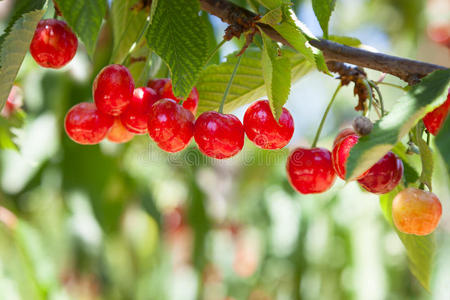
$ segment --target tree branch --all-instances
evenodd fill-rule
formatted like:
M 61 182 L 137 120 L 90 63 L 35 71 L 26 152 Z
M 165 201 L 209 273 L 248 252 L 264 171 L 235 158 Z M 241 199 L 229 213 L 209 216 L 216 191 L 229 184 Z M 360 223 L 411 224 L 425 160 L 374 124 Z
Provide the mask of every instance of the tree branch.
M 390 74 L 395 76 L 405 81 L 409 84 L 417 83 L 418 79 L 423 77 L 435 70 L 447 68 L 441 66 L 380 53 L 376 53 L 361 49 L 347 46 L 323 39 L 318 40 L 311 40 L 310 44 L 322 51 L 327 62 L 344 62 Z M 201 8 L 205 11 L 220 18 L 224 22 L 233 25 L 241 26 L 243 30 L 251 28 L 258 16 L 254 13 L 246 9 L 236 5 L 226 0 L 200 0 Z M 278 32 L 268 25 L 262 24 L 258 24 L 269 37 L 276 41 L 288 46 L 291 46 Z

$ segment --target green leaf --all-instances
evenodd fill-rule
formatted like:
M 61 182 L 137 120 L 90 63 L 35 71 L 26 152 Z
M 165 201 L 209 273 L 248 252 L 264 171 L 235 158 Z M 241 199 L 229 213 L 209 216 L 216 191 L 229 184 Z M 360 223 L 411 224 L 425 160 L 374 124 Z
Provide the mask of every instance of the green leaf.
M 327 68 L 323 54 L 321 51 L 313 47 L 308 43 L 308 39 L 316 39 L 316 38 L 303 23 L 299 21 L 292 9 L 288 6 L 282 6 L 283 16 L 283 21 L 279 24 L 269 24 L 292 45 L 293 48 L 305 56 L 305 58 L 313 64 L 321 71 L 329 74 L 328 68 Z
M 111 7 L 111 15 L 113 30 L 114 47 L 112 61 L 114 63 L 121 63 L 125 58 L 134 42 L 138 39 L 139 35 L 144 27 L 148 14 L 145 9 L 137 10 L 132 7 L 141 0 L 113 0 Z
M 396 144 L 392 150 L 392 152 L 396 154 L 402 161 L 404 168 L 403 181 L 406 187 L 407 185 L 416 183 L 419 178 L 419 175 L 415 168 L 411 163 L 411 157 L 406 154 L 407 149 L 406 146 L 402 143 L 400 142 Z
M 75 1 L 71 0 L 55 0 L 59 7 L 64 18 L 84 44 L 89 55 L 93 55 L 101 25 L 107 9 L 107 0 L 79 0 Z
M 314 12 L 316 16 L 323 31 L 325 39 L 326 38 L 328 38 L 328 26 L 331 15 L 335 7 L 336 0 L 312 0 L 312 4 Z
M 275 9 L 279 7 L 284 4 L 289 4 L 291 3 L 290 0 L 258 0 L 263 6 L 271 10 Z
M 411 271 L 425 289 L 430 290 L 430 280 L 435 252 L 435 243 L 434 234 L 423 236 L 412 235 L 403 233 L 397 230 L 393 224 L 392 215 L 392 202 L 394 198 L 401 189 L 398 187 L 389 193 L 380 196 L 380 203 L 384 215 L 386 219 L 393 227 L 405 247 L 409 262 L 409 266 Z
M 415 144 L 419 147 L 422 164 L 422 172 L 420 176 L 420 181 L 426 185 L 432 191 L 432 177 L 433 169 L 434 165 L 433 154 L 430 148 L 427 144 L 423 139 L 422 136 L 424 128 L 423 122 L 420 122 L 416 127 L 415 133 L 414 131 L 413 136 L 413 140 Z
M 240 65 L 233 82 L 224 107 L 224 112 L 230 112 L 241 106 L 254 101 L 266 95 L 266 88 L 264 82 L 263 71 L 261 61 L 261 51 L 249 48 L 243 55 Z M 212 110 L 218 110 L 222 97 L 237 60 L 236 53 L 228 55 L 226 62 L 219 65 L 214 65 L 210 66 L 203 71 L 196 86 L 199 92 L 199 113 Z M 292 80 L 297 80 L 313 69 L 312 65 L 306 61 L 302 55 L 288 50 L 283 50 L 282 54 L 290 59 L 291 73 Z
M 15 13 L 3 35 L 0 38 L 0 110 L 2 109 L 7 99 L 24 58 L 28 50 L 37 25 L 44 13 L 46 8 L 45 1 L 25 1 L 18 4 L 21 5 L 17 8 Z
M 402 137 L 406 135 L 409 131 L 425 114 L 444 102 L 447 95 L 447 89 L 450 82 L 450 70 L 438 70 L 423 78 L 421 82 L 410 89 L 394 106 L 389 114 L 376 122 L 372 131 L 369 135 L 362 137 L 356 145 L 352 148 L 347 164 L 347 169 L 346 180 L 354 179 L 368 169 L 381 158 L 399 142 Z
M 436 137 L 435 142 L 446 164 L 446 168 L 449 175 L 450 175 L 450 121 L 450 117 L 447 117 L 447 118 L 444 124 Z
M 328 38 L 330 40 L 347 46 L 356 47 L 357 47 L 363 44 L 362 43 L 359 39 L 353 37 L 343 36 L 333 35 L 329 35 Z
M 258 22 L 270 25 L 275 25 L 281 22 L 282 20 L 282 11 L 280 7 L 277 8 L 272 10 L 271 10 L 264 15 Z
M 199 2 L 196 0 L 160 0 L 158 1 L 153 1 L 152 6 L 156 5 L 155 10 L 147 36 L 147 40 L 150 46 L 166 63 L 170 69 L 174 90 L 176 96 L 187 97 L 197 80 L 203 68 L 208 52 L 208 45 L 207 26 L 204 19 L 198 14 L 199 10 Z
M 273 41 L 263 32 L 261 34 L 263 39 L 264 47 L 262 55 L 262 63 L 263 75 L 266 87 L 267 94 L 272 112 L 277 120 L 278 120 L 281 115 L 282 109 L 288 98 L 290 91 L 291 80 L 290 61 L 288 57 L 280 55 L 278 45 Z

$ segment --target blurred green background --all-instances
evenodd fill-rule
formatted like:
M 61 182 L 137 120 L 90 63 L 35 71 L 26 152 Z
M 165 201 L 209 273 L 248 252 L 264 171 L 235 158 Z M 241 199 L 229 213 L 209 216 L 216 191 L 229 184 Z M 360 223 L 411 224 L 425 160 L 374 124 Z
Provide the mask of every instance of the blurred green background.
M 287 106 L 295 118 L 296 131 L 289 148 L 278 151 L 263 151 L 256 148 L 247 140 L 243 152 L 230 160 L 216 161 L 202 156 L 193 144 L 183 152 L 169 155 L 160 151 L 148 136 L 136 136 L 129 144 L 117 145 L 105 141 L 96 146 L 82 146 L 74 143 L 64 134 L 63 117 L 73 104 L 91 100 L 91 82 L 110 52 L 106 23 L 95 61 L 91 62 L 81 46 L 75 59 L 61 71 L 43 70 L 27 55 L 16 83 L 23 91 L 24 108 L 27 116 L 23 129 L 13 129 L 20 151 L 0 150 L 0 299 L 177 299 L 237 300 L 340 299 L 450 299 L 450 230 L 448 210 L 449 196 L 448 177 L 438 160 L 434 186 L 444 208 L 443 218 L 436 236 L 438 247 L 431 292 L 426 291 L 410 273 L 404 249 L 396 234 L 382 216 L 377 197 L 363 191 L 354 183 L 345 184 L 339 178 L 331 190 L 321 195 L 303 196 L 294 192 L 287 181 L 284 167 L 288 152 L 298 145 L 309 145 L 337 81 L 318 72 L 311 73 L 293 85 Z M 449 1 L 389 0 L 338 0 L 331 24 L 331 33 L 356 37 L 365 44 L 384 52 L 450 66 L 449 50 L 439 44 L 433 27 L 449 20 Z M 319 145 L 330 148 L 338 129 L 348 126 L 357 114 L 352 110 L 358 100 L 352 96 L 352 86 L 341 91 L 328 119 Z M 320 35 L 320 28 L 313 14 L 310 1 L 294 1 L 298 16 L 316 34 Z M 394 103 L 402 91 L 384 86 L 382 91 L 388 107 Z M 14 1 L 0 1 L 0 16 L 3 29 Z M 211 16 L 217 41 L 221 40 L 225 24 Z M 238 48 L 239 43 L 229 42 L 221 50 L 221 58 Z M 379 79 L 380 73 L 368 72 L 373 80 Z M 389 75 L 385 81 L 402 84 Z M 257 1 L 235 1 L 243 6 Z M 245 107 L 235 112 L 241 119 Z

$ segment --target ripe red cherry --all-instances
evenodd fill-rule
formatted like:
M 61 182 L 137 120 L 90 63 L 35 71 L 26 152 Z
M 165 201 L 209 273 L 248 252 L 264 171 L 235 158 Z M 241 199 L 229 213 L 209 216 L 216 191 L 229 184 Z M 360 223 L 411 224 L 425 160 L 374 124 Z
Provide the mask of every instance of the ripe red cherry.
M 152 107 L 148 123 L 148 132 L 150 136 L 163 151 L 170 152 L 177 152 L 182 150 L 187 147 L 193 136 L 194 130 L 194 125 L 195 117 L 190 111 L 177 104 L 173 99 L 160 99 Z
M 349 135 L 354 134 L 356 134 L 354 130 L 351 128 L 346 128 L 342 130 L 338 133 L 338 134 L 334 140 L 333 145 L 333 147 L 342 139 Z
M 347 135 L 342 137 L 338 140 L 336 138 L 335 144 L 332 151 L 332 159 L 333 167 L 337 175 L 341 178 L 345 180 L 346 172 L 346 163 L 352 147 L 358 142 L 359 136 L 353 133 L 347 132 Z M 357 179 L 363 177 L 367 172 L 367 171 L 360 175 Z
M 331 156 L 331 152 L 324 148 L 313 148 L 311 149 L 299 147 L 292 152 L 288 158 L 286 168 L 289 181 L 294 189 L 303 194 L 321 193 L 327 191 L 332 186 L 336 179 L 336 175 L 333 169 Z
M 222 114 L 214 111 L 210 111 L 201 114 L 196 121 L 195 124 L 194 138 L 201 152 L 210 157 L 218 159 L 222 159 L 232 157 L 242 150 L 244 143 L 244 129 L 242 124 L 236 116 L 229 114 Z
M 393 152 L 388 152 L 384 157 L 379 160 L 376 164 L 372 166 L 362 178 L 358 179 L 358 182 L 363 188 L 372 193 L 379 194 L 384 194 L 389 192 L 397 186 L 401 179 L 403 175 L 403 164 L 400 158 L 398 158 Z
M 109 115 L 116 116 L 120 115 L 125 109 L 130 102 L 133 96 L 134 86 L 134 82 L 132 76 L 127 68 L 121 65 L 109 65 L 101 70 L 95 79 L 93 85 L 93 97 L 98 109 L 102 112 Z
M 430 133 L 434 135 L 437 135 L 439 131 L 446 119 L 448 115 L 450 108 L 450 88 L 448 94 L 447 99 L 443 104 L 427 114 L 423 119 L 425 126 Z
M 76 53 L 78 45 L 78 41 L 76 36 L 67 24 L 63 21 L 52 19 L 46 19 L 39 22 L 30 45 L 30 52 L 35 61 L 42 67 L 59 69 L 72 60 Z
M 267 100 L 261 100 L 254 103 L 246 110 L 243 121 L 245 132 L 248 138 L 259 147 L 265 149 L 280 149 L 287 145 L 292 137 L 294 130 L 294 122 L 292 117 L 288 110 L 284 107 L 278 122 L 275 119 L 270 108 L 269 101 Z
M 148 86 L 154 89 L 159 95 L 160 99 L 165 98 L 172 99 L 179 103 L 180 103 L 181 99 L 176 97 L 173 93 L 171 80 L 166 78 L 161 79 L 156 79 L 148 81 Z M 188 97 L 183 103 L 183 107 L 191 111 L 195 115 L 197 111 L 199 97 L 197 89 L 194 87 Z
M 393 221 L 398 230 L 404 233 L 420 235 L 427 235 L 433 232 L 438 225 L 440 219 L 442 214 L 442 206 L 437 196 L 433 193 L 413 188 L 407 188 L 397 194 L 392 203 L 392 213 Z
M 137 134 L 144 134 L 148 132 L 148 120 L 152 105 L 156 102 L 158 98 L 157 93 L 153 89 L 146 87 L 141 87 L 135 89 L 130 103 L 125 110 L 120 116 L 120 118 L 124 126 L 131 132 Z
M 134 134 L 128 131 L 123 125 L 120 119 L 121 118 L 115 118 L 114 122 L 112 127 L 107 135 L 107 139 L 112 142 L 117 143 L 124 143 L 130 141 L 134 136 Z
M 94 103 L 83 102 L 72 107 L 65 116 L 65 130 L 68 136 L 74 141 L 80 144 L 96 144 L 103 140 L 112 126 L 114 121 L 113 117 L 104 114 L 98 111 Z

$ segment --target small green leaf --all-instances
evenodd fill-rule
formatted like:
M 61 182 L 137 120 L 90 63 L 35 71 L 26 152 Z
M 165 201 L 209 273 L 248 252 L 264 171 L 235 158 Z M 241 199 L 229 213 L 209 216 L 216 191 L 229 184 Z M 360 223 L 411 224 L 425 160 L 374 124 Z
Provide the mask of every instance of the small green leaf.
M 230 112 L 241 106 L 254 101 L 266 95 L 266 88 L 264 82 L 263 71 L 261 61 L 261 51 L 250 48 L 244 53 L 238 70 L 234 79 L 224 107 L 224 112 Z M 196 86 L 199 92 L 199 102 L 198 113 L 214 110 L 218 109 L 224 92 L 237 60 L 236 53 L 228 55 L 226 62 L 219 65 L 214 65 L 210 66 L 203 71 Z M 297 80 L 312 70 L 313 67 L 302 55 L 289 50 L 282 50 L 282 55 L 290 58 L 291 76 L 292 80 Z
M 55 0 L 59 7 L 64 18 L 70 26 L 79 37 L 84 44 L 89 55 L 93 55 L 101 25 L 106 12 L 107 6 L 106 0 L 79 0 L 75 1 L 71 0 Z
M 450 175 L 450 121 L 450 117 L 447 117 L 447 118 L 444 124 L 436 137 L 435 142 L 446 164 L 446 168 L 449 175 Z
M 4 33 L 0 38 L 0 110 L 2 109 L 7 99 L 24 58 L 27 53 L 37 25 L 45 11 L 45 1 L 37 1 L 33 4 L 29 1 L 19 2 L 20 5 L 13 17 Z M 28 3 L 30 5 L 24 5 Z
M 112 61 L 114 63 L 120 63 L 124 60 L 133 44 L 137 40 L 139 35 L 144 27 L 148 14 L 145 9 L 138 10 L 136 9 L 132 9 L 135 4 L 139 2 L 139 0 L 113 0 L 111 7 L 111 15 L 113 30 L 114 47 Z
M 292 2 L 289 0 L 258 0 L 263 6 L 271 10 L 275 9 L 279 7 L 284 4 L 289 4 Z
M 362 137 L 356 145 L 352 148 L 347 164 L 347 169 L 346 180 L 354 179 L 368 169 L 381 158 L 399 142 L 402 137 L 406 135 L 409 131 L 427 112 L 431 111 L 434 107 L 443 103 L 447 95 L 447 91 L 450 80 L 450 70 L 438 70 L 423 78 L 421 82 L 410 89 L 394 106 L 389 114 L 376 122 L 372 131 L 369 135 Z
M 0 149 L 7 149 L 18 150 L 18 147 L 16 143 L 16 135 L 12 129 L 22 128 L 23 127 L 26 115 L 24 111 L 19 109 L 13 112 L 10 116 L 6 117 L 0 116 Z
M 272 112 L 277 120 L 278 120 L 281 115 L 283 105 L 286 103 L 290 92 L 291 79 L 290 64 L 289 58 L 284 56 L 279 55 L 279 49 L 276 43 L 269 38 L 263 31 L 261 34 L 263 39 L 264 47 L 262 55 L 262 63 L 263 73 L 267 94 Z
M 264 15 L 260 20 L 258 20 L 259 23 L 263 23 L 269 25 L 274 25 L 279 24 L 282 20 L 282 11 L 280 7 L 277 8 L 272 10 L 271 10 Z
M 283 22 L 279 24 L 275 24 L 271 25 L 274 29 L 288 41 L 293 48 L 305 56 L 305 58 L 313 64 L 315 64 L 319 70 L 328 74 L 329 74 L 328 68 L 327 68 L 323 54 L 321 51 L 313 47 L 308 43 L 308 39 L 316 39 L 316 38 L 303 23 L 299 21 L 292 9 L 288 6 L 282 6 L 283 14 Z
M 151 21 L 151 25 L 147 33 L 147 40 L 150 47 L 166 62 L 171 72 L 175 96 L 187 97 L 196 82 L 204 66 L 205 61 L 208 54 L 208 44 L 207 25 L 204 18 L 199 15 L 199 2 L 196 0 L 160 0 L 152 2 L 152 7 L 156 5 L 155 11 Z
M 343 36 L 333 35 L 329 35 L 328 38 L 330 40 L 347 46 L 356 47 L 357 47 L 363 44 L 362 43 L 359 39 L 353 37 Z
M 314 12 L 316 16 L 323 31 L 325 39 L 326 38 L 328 38 L 328 26 L 331 15 L 335 7 L 336 0 L 312 0 L 312 4 Z
M 399 232 L 394 226 L 392 218 L 392 202 L 394 198 L 401 189 L 402 188 L 398 187 L 389 193 L 380 196 L 380 203 L 384 215 L 386 219 L 393 227 L 405 247 L 409 262 L 409 266 L 411 271 L 425 289 L 430 290 L 430 280 L 435 252 L 435 243 L 434 234 L 423 236 L 412 235 Z
M 402 161 L 404 168 L 403 181 L 406 187 L 407 185 L 416 183 L 419 178 L 419 175 L 415 168 L 412 164 L 411 161 L 414 156 L 412 157 L 406 154 L 407 149 L 405 145 L 403 143 L 399 142 L 394 147 L 391 151 L 397 155 Z

